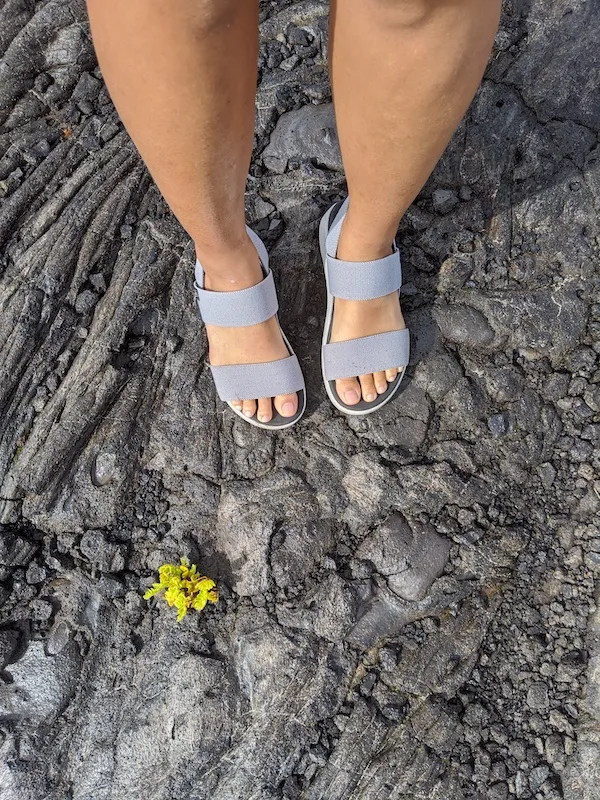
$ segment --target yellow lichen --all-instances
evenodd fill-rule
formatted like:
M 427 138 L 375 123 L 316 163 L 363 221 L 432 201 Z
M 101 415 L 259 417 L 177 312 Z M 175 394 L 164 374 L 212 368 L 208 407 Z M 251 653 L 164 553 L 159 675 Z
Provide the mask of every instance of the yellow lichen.
M 144 599 L 149 599 L 160 591 L 165 591 L 164 598 L 170 606 L 174 606 L 178 609 L 177 622 L 181 621 L 190 608 L 197 610 L 203 609 L 208 600 L 214 603 L 218 602 L 218 592 L 212 579 L 206 576 L 197 575 L 197 568 L 195 564 L 191 565 L 182 557 L 180 565 L 166 564 L 159 568 L 159 582 L 152 585 L 143 595 Z

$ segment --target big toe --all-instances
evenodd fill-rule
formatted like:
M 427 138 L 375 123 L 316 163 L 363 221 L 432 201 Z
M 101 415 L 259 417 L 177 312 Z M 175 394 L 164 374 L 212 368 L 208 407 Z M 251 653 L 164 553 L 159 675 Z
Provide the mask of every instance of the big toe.
M 361 389 L 358 381 L 355 378 L 336 380 L 336 390 L 341 400 L 348 405 L 354 405 L 359 402 L 361 394 Z
M 279 395 L 275 397 L 274 402 L 275 407 L 281 416 L 286 417 L 292 417 L 297 412 L 298 406 L 298 399 L 297 394 L 293 394 Z

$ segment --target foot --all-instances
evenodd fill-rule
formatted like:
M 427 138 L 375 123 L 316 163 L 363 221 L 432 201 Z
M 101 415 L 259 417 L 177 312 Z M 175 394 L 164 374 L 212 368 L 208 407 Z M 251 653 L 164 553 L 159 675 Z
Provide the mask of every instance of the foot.
M 330 341 L 336 342 L 403 329 L 405 325 L 397 291 L 382 297 L 371 300 L 357 301 L 335 298 Z M 341 400 L 348 405 L 355 405 L 362 399 L 370 403 L 386 391 L 389 383 L 394 381 L 400 369 L 394 367 L 384 371 L 336 380 L 336 390 Z M 364 261 L 382 258 L 390 254 L 393 249 L 388 245 L 365 247 L 364 243 L 353 242 L 349 235 L 344 236 L 344 224 L 342 228 L 337 251 L 337 258 L 348 261 Z
M 264 322 L 253 326 L 228 328 L 206 324 L 206 328 L 209 345 L 209 361 L 214 366 L 268 362 L 288 357 L 289 353 L 284 341 L 276 318 L 272 317 Z M 223 292 L 240 290 L 258 284 L 264 277 L 255 247 L 249 239 L 237 253 L 209 254 L 197 251 L 198 258 L 203 265 L 208 265 L 210 274 L 205 270 L 205 289 Z M 297 393 L 264 398 L 249 398 L 242 401 L 231 401 L 234 407 L 250 418 L 256 414 L 259 421 L 268 422 L 273 418 L 274 408 L 284 417 L 293 417 L 298 407 Z

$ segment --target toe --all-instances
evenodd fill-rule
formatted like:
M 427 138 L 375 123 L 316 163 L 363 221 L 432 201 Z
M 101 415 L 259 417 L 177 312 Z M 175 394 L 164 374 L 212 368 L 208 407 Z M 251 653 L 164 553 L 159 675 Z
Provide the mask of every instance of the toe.
M 398 374 L 398 369 L 396 368 L 391 368 L 386 370 L 385 375 L 388 382 L 393 382 L 396 378 Z
M 375 385 L 373 374 L 360 375 L 359 379 L 361 387 L 363 399 L 367 402 L 371 402 L 375 400 L 377 396 L 377 391 Z
M 258 417 L 259 421 L 264 422 L 269 422 L 272 418 L 272 405 L 271 398 L 260 398 L 258 401 Z
M 297 394 L 287 394 L 275 397 L 275 407 L 279 413 L 284 417 L 291 417 L 296 413 L 298 406 L 298 399 Z
M 243 401 L 239 401 L 235 400 L 231 402 L 232 407 L 239 411 L 243 411 Z
M 386 372 L 382 371 L 374 373 L 374 382 L 378 393 L 383 394 L 387 389 L 387 385 Z
M 361 389 L 358 381 L 355 378 L 336 380 L 336 390 L 341 400 L 348 405 L 355 405 L 360 401 L 361 393 Z
M 257 408 L 256 400 L 243 400 L 243 412 L 244 416 L 249 417 L 253 417 L 256 412 L 256 406 Z

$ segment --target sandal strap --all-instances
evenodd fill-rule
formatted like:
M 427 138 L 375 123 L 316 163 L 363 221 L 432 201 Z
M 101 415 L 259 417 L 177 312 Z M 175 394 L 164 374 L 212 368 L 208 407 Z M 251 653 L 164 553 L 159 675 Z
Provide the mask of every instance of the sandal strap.
M 264 276 L 261 282 L 246 289 L 230 292 L 219 292 L 204 289 L 204 272 L 198 258 L 195 265 L 195 284 L 199 312 L 204 323 L 225 327 L 242 327 L 255 325 L 265 321 L 274 315 L 278 309 L 278 301 L 272 272 L 269 267 L 267 251 L 260 237 L 246 225 L 246 230 L 257 251 Z
M 288 357 L 264 363 L 210 366 L 217 392 L 221 400 L 227 401 L 273 397 L 284 394 L 292 394 L 304 389 L 305 385 L 304 380 L 298 360 L 294 354 Z
M 269 270 L 264 279 L 259 283 L 246 289 L 230 292 L 219 292 L 203 289 L 196 280 L 195 284 L 199 312 L 204 323 L 225 327 L 236 327 L 251 326 L 265 321 L 274 315 L 278 309 L 278 301 L 272 271 Z
M 368 374 L 396 367 L 403 367 L 408 364 L 410 352 L 410 338 L 408 329 L 404 329 L 338 342 L 331 342 L 323 345 L 323 373 L 326 380 L 334 380 Z
M 335 297 L 351 300 L 369 300 L 384 296 L 400 289 L 402 282 L 402 273 L 400 255 L 395 240 L 392 244 L 393 252 L 384 258 L 363 262 L 349 262 L 336 258 L 341 228 L 349 203 L 347 197 L 337 210 L 335 217 L 327 233 L 325 246 L 327 262 L 327 275 L 328 291 Z
M 327 256 L 327 272 L 328 290 L 333 296 L 349 300 L 369 300 L 384 296 L 398 290 L 402 284 L 402 277 L 400 255 L 394 244 L 395 249 L 393 253 L 388 256 L 376 260 L 363 262 L 350 262 Z

